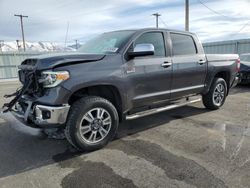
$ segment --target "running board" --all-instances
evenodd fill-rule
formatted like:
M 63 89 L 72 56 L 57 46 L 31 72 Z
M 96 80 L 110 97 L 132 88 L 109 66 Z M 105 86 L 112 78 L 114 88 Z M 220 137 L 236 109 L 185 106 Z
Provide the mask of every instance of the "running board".
M 196 99 L 192 100 L 182 103 L 178 104 L 174 104 L 158 108 L 156 108 L 133 114 L 129 115 L 126 116 L 126 120 L 131 120 L 146 116 L 154 114 L 165 111 L 173 109 L 180 107 L 185 106 L 189 104 L 196 103 L 201 101 L 201 98 Z

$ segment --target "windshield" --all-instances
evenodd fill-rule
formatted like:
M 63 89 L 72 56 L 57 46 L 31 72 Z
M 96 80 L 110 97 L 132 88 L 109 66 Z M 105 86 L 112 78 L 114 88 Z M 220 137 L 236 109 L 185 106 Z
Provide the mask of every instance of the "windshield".
M 124 45 L 134 32 L 135 31 L 117 31 L 115 32 L 111 32 L 102 34 L 88 41 L 84 44 L 77 50 L 80 52 L 87 53 L 100 54 L 104 54 L 117 53 L 120 48 Z

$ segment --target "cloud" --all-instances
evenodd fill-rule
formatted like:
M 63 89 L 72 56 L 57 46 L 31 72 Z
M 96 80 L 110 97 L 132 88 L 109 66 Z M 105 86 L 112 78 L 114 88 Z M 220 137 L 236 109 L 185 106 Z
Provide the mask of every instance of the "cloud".
M 115 30 L 133 28 L 155 27 L 155 19 L 151 14 L 157 12 L 161 13 L 160 22 L 160 26 L 170 28 L 184 30 L 184 0 L 178 0 L 174 1 L 168 0 L 125 0 L 127 1 L 107 0 L 103 1 L 99 0 L 92 1 L 76 0 L 42 0 L 24 0 L 20 1 L 14 0 L 0 0 L 0 40 L 15 40 L 21 38 L 20 25 L 20 20 L 13 14 L 24 14 L 29 16 L 24 22 L 25 36 L 28 41 L 53 41 L 64 42 L 67 28 L 67 23 L 69 22 L 68 42 L 72 42 L 76 39 L 84 41 L 100 33 Z M 190 0 L 190 30 L 198 34 L 202 41 L 206 41 L 225 40 L 250 37 L 250 24 L 241 31 L 238 31 L 247 23 L 250 13 L 249 9 L 250 5 L 249 0 L 240 0 L 236 1 L 232 0 L 202 0 L 208 7 L 224 15 L 219 15 L 206 8 L 196 0 Z

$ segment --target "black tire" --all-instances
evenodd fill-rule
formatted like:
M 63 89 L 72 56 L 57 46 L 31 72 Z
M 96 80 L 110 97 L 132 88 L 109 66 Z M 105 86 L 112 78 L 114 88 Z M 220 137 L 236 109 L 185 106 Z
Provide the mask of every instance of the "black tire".
M 213 81 L 213 82 L 208 93 L 203 95 L 202 98 L 204 106 L 208 109 L 212 110 L 216 110 L 220 108 L 224 103 L 226 99 L 227 93 L 227 84 L 223 78 L 215 78 Z M 218 88 L 220 84 L 221 85 L 224 87 L 224 96 L 222 100 L 218 100 L 221 102 L 217 103 L 214 98 L 214 94 L 217 90 L 216 88 L 218 85 Z
M 119 117 L 116 108 L 107 100 L 103 98 L 94 96 L 85 96 L 79 100 L 74 103 L 71 107 L 66 124 L 65 135 L 70 144 L 71 144 L 77 149 L 81 151 L 91 151 L 99 149 L 103 147 L 110 141 L 114 138 L 119 124 Z M 101 123 L 105 121 L 101 121 L 104 117 L 97 120 L 97 118 L 94 120 L 98 122 L 91 121 L 93 123 L 89 123 L 88 113 L 90 112 L 92 116 L 96 109 L 96 117 L 99 112 L 100 108 L 103 116 L 107 118 L 109 123 L 108 126 Z M 81 132 L 87 132 L 85 131 L 80 132 L 80 128 L 86 127 L 88 126 L 92 128 L 90 132 L 85 134 Z M 104 125 L 109 130 L 106 132 L 101 134 L 101 125 L 104 129 Z M 96 140 L 94 144 L 94 139 L 90 135 L 95 133 L 95 139 L 99 138 L 100 141 Z M 87 141 L 88 133 L 91 139 Z M 83 126 L 84 120 L 87 125 Z M 106 135 L 104 138 L 103 134 Z M 91 128 L 86 129 L 86 130 L 90 129 Z

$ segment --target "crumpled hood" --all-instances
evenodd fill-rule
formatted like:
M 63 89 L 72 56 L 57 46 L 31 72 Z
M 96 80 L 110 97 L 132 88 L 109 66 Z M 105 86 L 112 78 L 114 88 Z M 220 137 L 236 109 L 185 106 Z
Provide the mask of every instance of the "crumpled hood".
M 35 56 L 31 58 L 26 59 L 22 64 L 23 65 L 35 65 L 37 70 L 42 70 L 49 69 L 57 67 L 62 66 L 79 63 L 84 63 L 102 60 L 105 56 L 106 55 L 100 54 L 93 54 L 73 53 L 59 53 L 57 54 L 50 54 Z
M 250 62 L 245 61 L 241 61 L 240 70 L 240 72 L 250 72 Z

